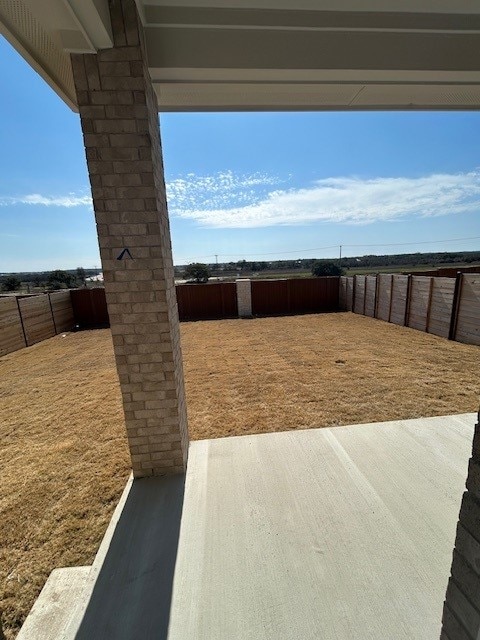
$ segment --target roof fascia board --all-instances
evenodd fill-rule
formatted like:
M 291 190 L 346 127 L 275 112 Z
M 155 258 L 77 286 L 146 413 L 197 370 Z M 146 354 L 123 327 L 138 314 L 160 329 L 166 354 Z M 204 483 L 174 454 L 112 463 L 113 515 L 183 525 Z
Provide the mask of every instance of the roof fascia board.
M 24 44 L 3 21 L 0 20 L 0 32 L 11 45 L 45 81 L 51 88 L 74 112 L 78 112 L 78 106 L 68 91 L 57 81 L 53 77 L 50 71 L 44 67 L 38 59 L 26 48 Z
M 240 9 L 262 9 L 266 10 L 279 9 L 291 9 L 293 3 L 296 10 L 306 11 L 311 10 L 318 10 L 321 2 L 321 11 L 340 11 L 349 12 L 354 11 L 377 12 L 380 8 L 384 12 L 402 12 L 438 14 L 480 14 L 480 8 L 478 0 L 320 0 L 295 0 L 295 4 L 290 0 L 146 0 L 144 4 L 154 6 L 170 6 L 195 8 Z
M 112 48 L 114 43 L 107 0 L 62 0 L 69 10 L 74 18 L 76 23 L 91 46 L 90 51 L 84 51 L 84 53 L 92 53 L 98 50 Z
M 147 20 L 144 2 L 141 0 L 135 0 L 135 3 L 137 7 L 137 11 L 141 22 L 144 27 L 147 25 Z
M 447 71 L 389 70 L 353 70 L 349 69 L 341 70 L 319 69 L 300 70 L 266 69 L 185 68 L 149 67 L 151 77 L 154 82 L 203 82 L 207 83 L 214 82 L 237 83 L 253 82 L 269 84 L 279 82 L 296 83 L 300 82 L 311 83 L 352 83 L 397 84 L 401 83 L 416 84 L 430 84 L 475 85 L 480 84 L 480 71 Z
M 221 66 L 226 69 L 268 69 L 303 70 L 308 69 L 397 71 L 479 71 L 480 34 L 420 34 L 416 33 L 312 32 L 283 30 L 199 29 L 189 28 L 147 27 L 145 31 L 150 68 L 219 68 L 218 51 L 222 52 Z
M 198 28 L 204 27 L 243 28 L 333 30 L 358 30 L 450 32 L 480 31 L 480 14 L 451 14 L 417 13 L 351 11 L 322 11 L 287 9 L 234 9 L 203 7 L 189 7 L 144 5 L 145 22 L 150 26 L 188 26 Z

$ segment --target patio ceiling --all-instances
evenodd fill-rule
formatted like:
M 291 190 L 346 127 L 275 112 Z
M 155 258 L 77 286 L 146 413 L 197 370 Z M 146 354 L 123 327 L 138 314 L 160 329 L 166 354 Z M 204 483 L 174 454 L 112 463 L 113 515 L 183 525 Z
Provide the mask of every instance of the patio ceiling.
M 476 0 L 298 0 L 294 3 L 282 0 L 137 0 L 145 29 L 149 67 L 157 94 L 159 111 L 304 110 L 478 109 L 480 104 L 480 5 Z M 0 0 L 0 30 L 17 49 L 71 107 L 76 108 L 69 52 L 86 53 L 113 46 L 107 0 Z

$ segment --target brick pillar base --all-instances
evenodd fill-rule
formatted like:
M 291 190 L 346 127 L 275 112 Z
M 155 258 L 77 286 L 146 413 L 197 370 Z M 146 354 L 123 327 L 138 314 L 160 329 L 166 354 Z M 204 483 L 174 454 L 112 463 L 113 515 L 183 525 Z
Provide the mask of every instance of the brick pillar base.
M 252 306 L 251 285 L 251 281 L 248 279 L 236 279 L 236 285 L 237 299 L 238 313 L 239 317 L 248 318 L 252 317 Z
M 115 47 L 92 55 L 71 55 L 91 185 L 107 300 L 133 470 L 136 477 L 184 471 L 188 449 L 188 437 L 179 329 L 156 97 L 149 75 L 145 54 L 143 35 L 134 0 L 111 0 L 110 7 Z
M 443 615 L 442 640 L 476 640 L 480 635 L 480 412 L 479 419 L 475 427 L 472 456 L 469 462 L 469 468 L 466 484 L 467 490 L 463 496 L 460 512 L 450 578 L 447 590 Z

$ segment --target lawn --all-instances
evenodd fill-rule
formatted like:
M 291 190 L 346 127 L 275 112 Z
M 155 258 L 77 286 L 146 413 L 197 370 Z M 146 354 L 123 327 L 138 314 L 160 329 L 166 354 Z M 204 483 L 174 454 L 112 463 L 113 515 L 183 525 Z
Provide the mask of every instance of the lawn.
M 245 320 L 228 320 L 181 324 L 190 432 L 195 439 L 477 411 L 480 386 L 478 379 L 479 347 L 465 345 L 349 313 Z M 99 330 L 60 336 L 0 358 L 0 419 L 2 490 L 0 501 L 0 607 L 7 638 L 13 638 L 51 570 L 55 567 L 90 564 L 129 473 L 128 453 L 124 435 L 120 397 L 109 330 Z

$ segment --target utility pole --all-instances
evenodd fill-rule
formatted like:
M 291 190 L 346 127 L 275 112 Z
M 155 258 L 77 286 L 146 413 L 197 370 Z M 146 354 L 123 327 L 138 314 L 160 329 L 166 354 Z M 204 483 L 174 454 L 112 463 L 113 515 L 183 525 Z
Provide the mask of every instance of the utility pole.
M 215 254 L 216 264 L 216 271 L 218 271 L 218 254 Z
M 339 245 L 339 266 L 341 269 L 342 263 L 342 245 Z

